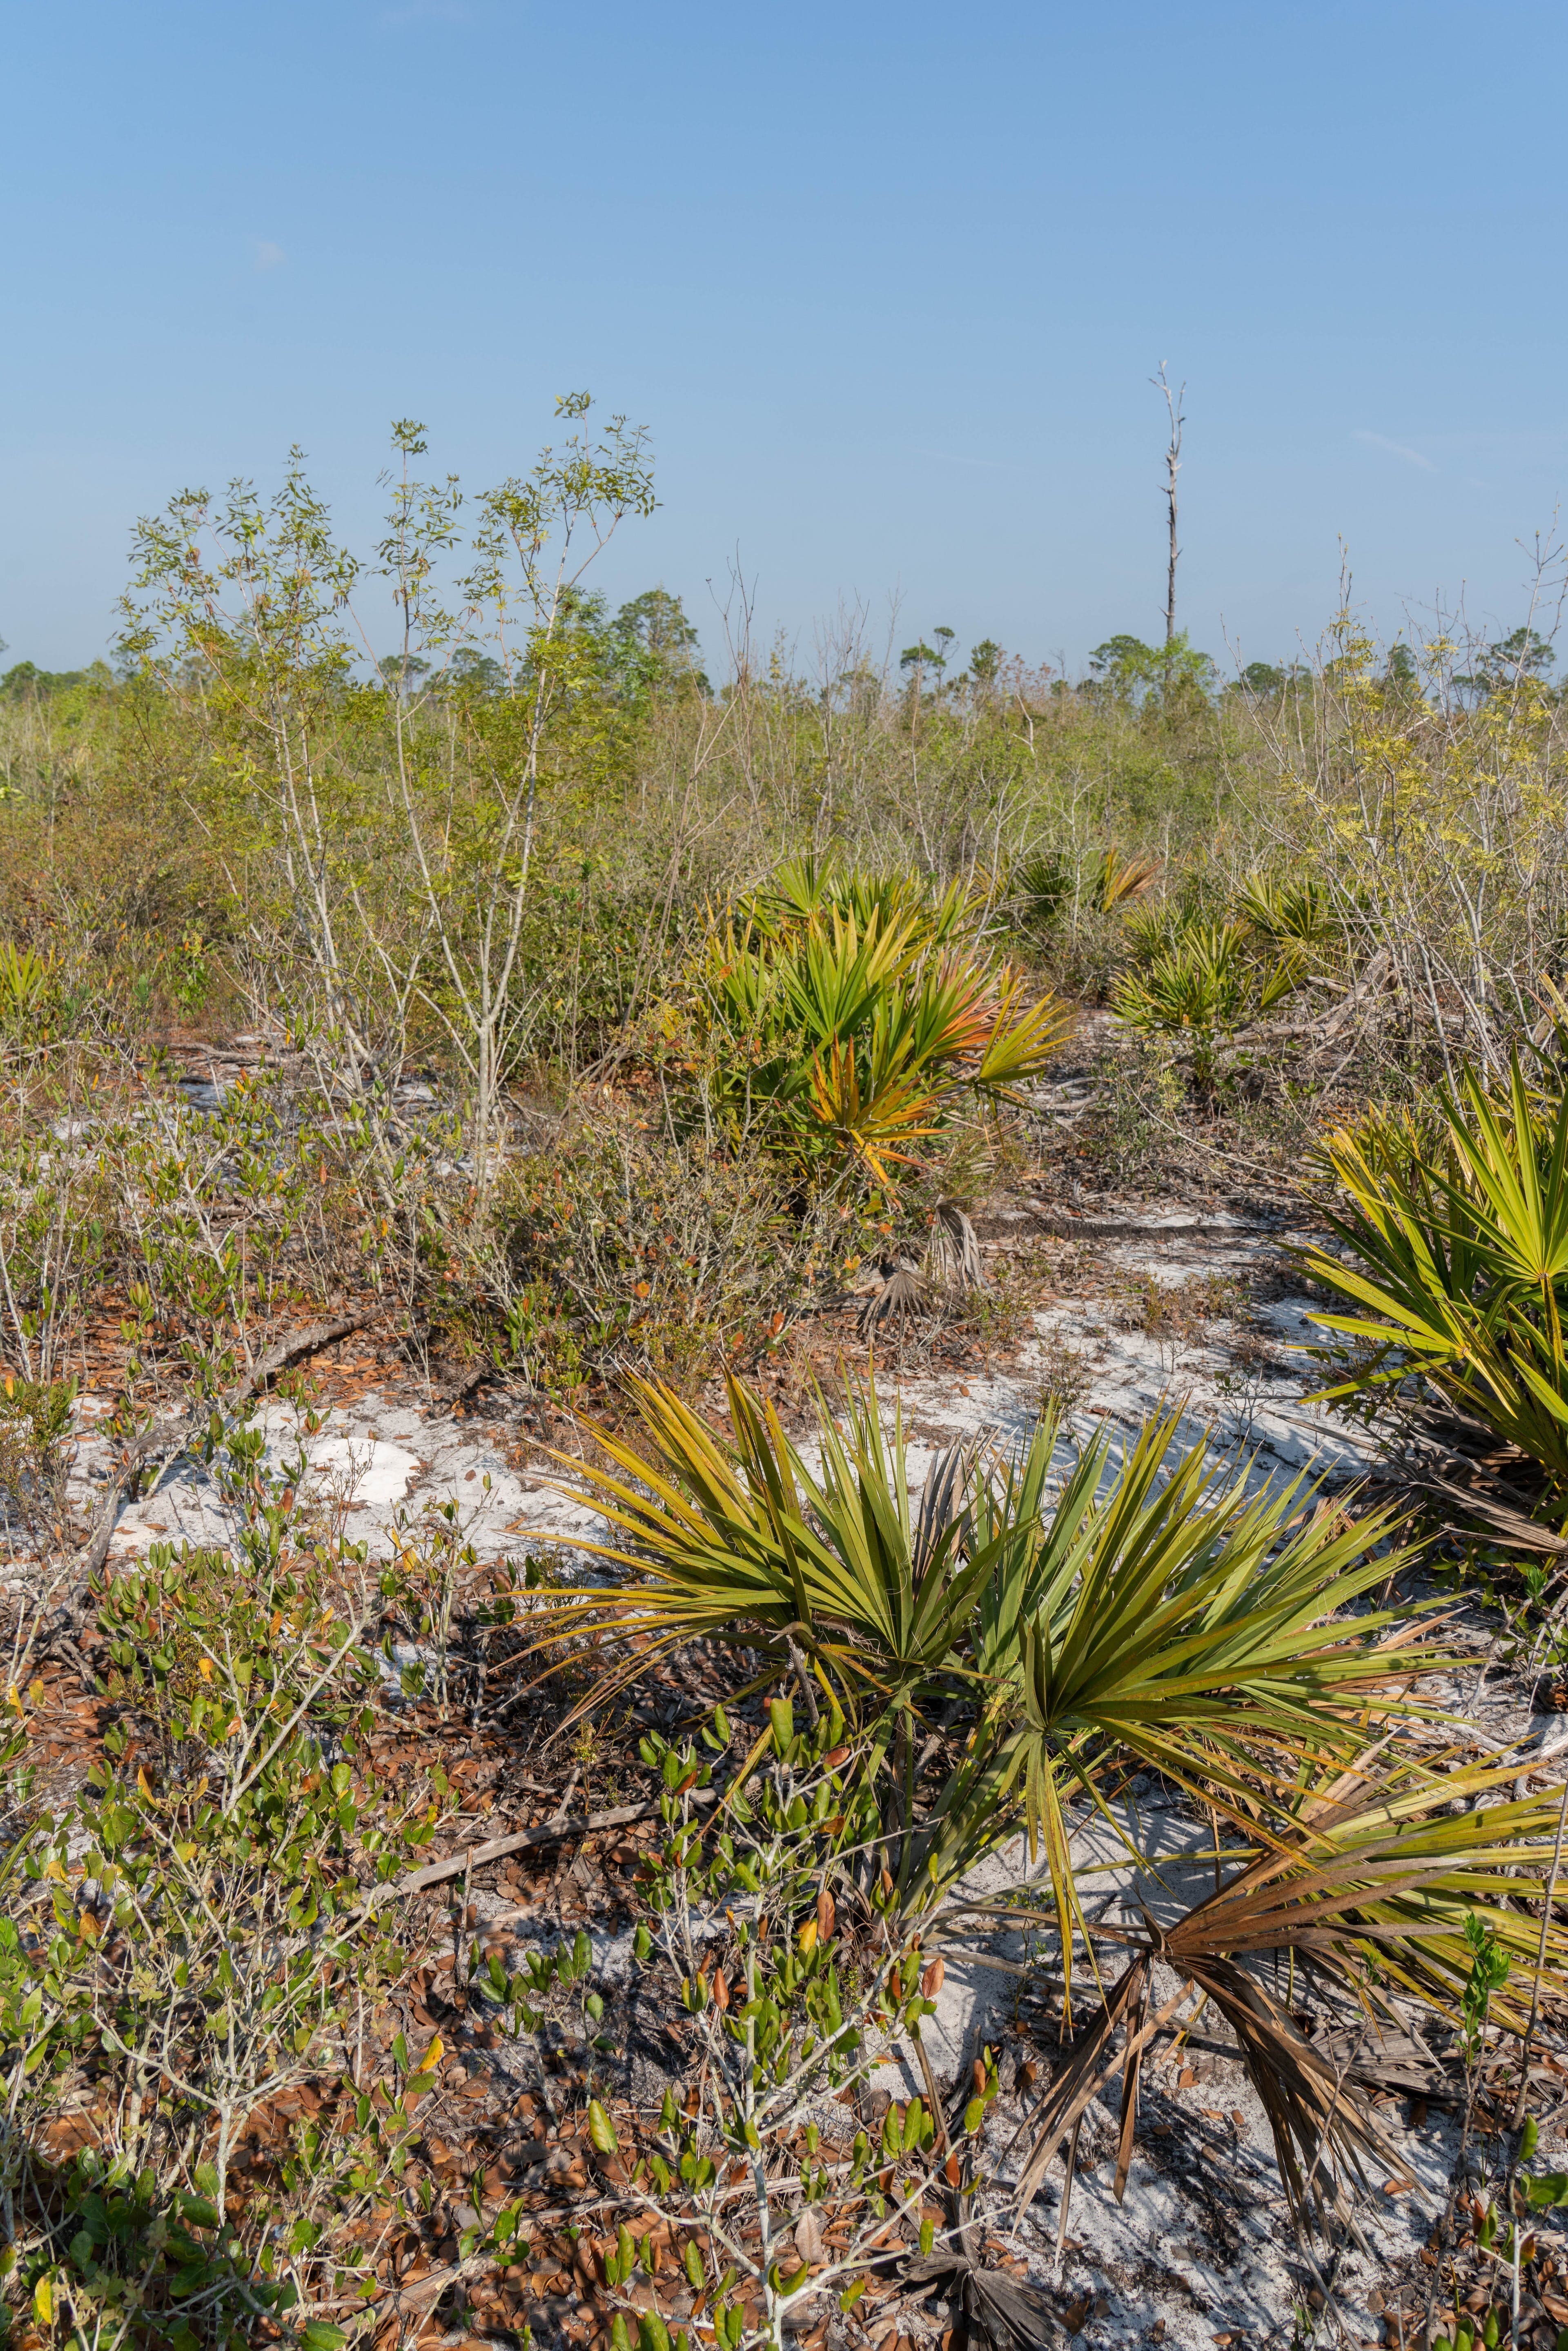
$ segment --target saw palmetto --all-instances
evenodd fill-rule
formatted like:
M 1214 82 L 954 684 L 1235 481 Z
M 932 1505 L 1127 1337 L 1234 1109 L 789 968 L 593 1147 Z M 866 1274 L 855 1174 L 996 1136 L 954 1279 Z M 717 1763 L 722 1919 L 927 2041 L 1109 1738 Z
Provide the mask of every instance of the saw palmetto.
M 1435 1663 L 1406 1612 L 1358 1606 L 1406 1562 L 1389 1513 L 1323 1507 L 1301 1479 L 1280 1492 L 1249 1492 L 1246 1478 L 1209 1467 L 1202 1444 L 1172 1458 L 1176 1418 L 1151 1421 L 1113 1471 L 1105 1437 L 1084 1452 L 1047 1509 L 1040 1446 L 1008 1478 L 980 1482 L 973 1507 L 974 1541 L 991 1564 L 979 1595 L 973 1651 L 988 1694 L 985 1725 L 933 1810 L 910 1883 L 946 1886 L 973 1859 L 971 1823 L 989 1816 L 1019 1819 L 1044 1852 L 1067 1963 L 1082 1920 L 1065 1802 L 1081 1792 L 1102 1808 L 1107 1776 L 1129 1764 L 1159 1771 L 1203 1802 L 1248 1821 L 1288 1797 L 1303 1772 L 1322 1772 L 1356 1750 L 1371 1717 L 1414 1710 L 1406 1693 L 1416 1674 Z
M 1021 975 L 994 953 L 967 892 L 956 888 L 934 902 L 911 884 L 798 865 L 713 926 L 691 968 L 696 1023 L 711 1065 L 706 1081 L 709 1103 L 737 1135 L 743 1129 L 804 1160 L 854 1163 L 886 1187 L 965 1102 L 1003 1098 L 1043 1071 L 1072 1023 L 1067 1006 L 1052 996 L 1029 1002 Z
M 901 1787 L 893 1874 L 905 1912 L 927 1907 L 988 1848 L 1022 1826 L 1044 1847 L 1068 1950 L 1082 1920 L 1063 1806 L 1079 1791 L 1095 1801 L 1133 1757 L 1250 1823 L 1260 1805 L 1286 1803 L 1302 1774 L 1340 1769 L 1370 1719 L 1411 1708 L 1404 1689 L 1432 1656 L 1413 1643 L 1406 1614 L 1361 1605 L 1404 1562 L 1388 1515 L 1324 1509 L 1301 1482 L 1271 1496 L 1210 1465 L 1201 1445 L 1172 1459 L 1175 1417 L 1154 1422 L 1118 1464 L 1104 1438 L 1085 1450 L 1052 1490 L 1058 1426 L 1048 1419 L 1018 1459 L 998 1464 L 973 1446 L 940 1462 L 916 1510 L 900 1416 L 884 1428 L 874 1388 L 850 1394 L 840 1416 L 821 1405 L 815 1469 L 786 1435 L 773 1410 L 731 1377 L 727 1441 L 668 1388 L 635 1383 L 642 1446 L 597 1431 L 612 1468 L 571 1467 L 618 1540 L 590 1546 L 627 1579 L 594 1588 L 562 1586 L 535 1595 L 535 1642 L 591 1644 L 596 1677 L 579 1711 L 599 1705 L 674 1647 L 701 1636 L 763 1651 L 780 1672 L 795 1652 L 849 1717 L 872 1725 L 866 1750 L 879 1771 L 896 1748 Z M 968 1698 L 974 1730 L 954 1767 L 928 1787 L 912 1784 L 913 1719 L 933 1697 Z
M 899 1701 L 945 1666 L 962 1667 L 958 1646 L 990 1564 L 986 1552 L 962 1557 L 958 1508 L 939 1528 L 912 1507 L 901 1418 L 884 1432 L 873 1386 L 847 1397 L 841 1424 L 824 1406 L 819 1417 L 821 1468 L 814 1473 L 785 1432 L 772 1406 L 731 1375 L 726 1381 L 732 1440 L 727 1441 L 665 1384 L 632 1382 L 645 1445 L 638 1450 L 607 1429 L 594 1432 L 614 1469 L 570 1463 L 592 1506 L 622 1541 L 582 1547 L 627 1572 L 628 1583 L 594 1588 L 562 1586 L 538 1595 L 536 1623 L 545 1643 L 574 1635 L 622 1644 L 582 1705 L 597 1705 L 669 1649 L 701 1636 L 776 1647 L 792 1638 L 810 1658 L 825 1688 L 849 1713 Z
M 1505 1984 L 1492 1994 L 1490 2019 L 1503 2032 L 1522 2032 L 1538 1987 L 1558 1994 L 1568 1953 L 1568 1927 L 1526 1907 L 1547 1898 L 1560 1857 L 1562 1790 L 1511 1799 L 1516 1762 L 1473 1763 L 1439 1751 L 1419 1758 L 1362 1757 L 1328 1785 L 1301 1792 L 1268 1848 L 1243 1861 L 1214 1894 L 1166 1925 L 1134 1897 L 1141 1923 L 1097 1925 L 1101 1944 L 1132 1948 L 1127 1963 L 1082 2027 L 1026 2126 L 1030 2147 L 1017 2192 L 1021 2210 L 1059 2149 L 1069 2152 L 1088 2104 L 1121 2073 L 1122 2126 L 1116 2194 L 1126 2181 L 1144 2053 L 1189 1995 L 1200 1995 L 1229 2026 L 1270 2125 L 1282 2182 L 1299 2226 L 1344 2208 L 1347 2188 L 1362 2183 L 1369 2161 L 1396 2169 L 1395 2153 L 1353 2085 L 1354 2050 L 1374 2055 L 1385 2022 L 1398 2026 L 1397 1995 L 1453 2023 L 1459 2020 L 1479 1929 L 1511 1962 Z M 1315 2046 L 1259 1966 L 1301 1959 L 1337 1990 L 1361 2026 L 1345 2046 Z M 1157 2011 L 1151 2007 L 1155 1966 L 1176 1974 L 1176 1989 Z
M 1563 1333 L 1568 1304 L 1568 1091 L 1545 1102 L 1532 1093 L 1516 1062 L 1505 1085 L 1492 1086 L 1472 1071 L 1437 1101 L 1438 1135 L 1431 1142 L 1409 1118 L 1377 1114 L 1329 1138 L 1324 1154 L 1341 1196 L 1327 1218 L 1339 1248 L 1309 1248 L 1299 1253 L 1302 1269 L 1351 1308 L 1315 1315 L 1322 1326 L 1357 1342 L 1364 1358 L 1323 1393 L 1336 1401 L 1396 1392 L 1416 1374 L 1448 1405 L 1540 1467 L 1554 1521 L 1568 1505 L 1568 1353 Z

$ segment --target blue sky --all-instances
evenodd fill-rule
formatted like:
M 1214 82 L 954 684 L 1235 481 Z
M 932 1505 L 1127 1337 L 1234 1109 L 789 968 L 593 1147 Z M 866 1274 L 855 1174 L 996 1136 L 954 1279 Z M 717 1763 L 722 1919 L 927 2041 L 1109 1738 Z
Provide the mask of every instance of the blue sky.
M 15 659 L 75 665 L 106 644 L 133 517 L 183 486 L 246 474 L 267 485 L 296 440 L 350 538 L 369 538 L 390 417 L 423 417 L 436 462 L 475 488 L 529 464 L 559 392 L 584 385 L 651 431 L 662 508 L 615 543 L 599 579 L 613 601 L 658 580 L 679 592 L 722 667 L 715 601 L 738 561 L 765 632 L 781 626 L 807 657 L 815 624 L 858 602 L 873 645 L 946 626 L 1071 668 L 1112 631 L 1155 635 L 1163 600 L 1162 409 L 1146 379 L 1162 358 L 1188 383 L 1179 616 L 1215 655 L 1280 658 L 1315 640 L 1335 608 L 1343 539 L 1366 613 L 1390 637 L 1447 597 L 1485 629 L 1522 616 L 1529 565 L 1517 542 L 1548 530 L 1568 473 L 1561 125 L 1568 15 L 1561 5 L 1272 5 L 931 6 L 925 1 L 538 7 L 520 0 L 204 0 L 204 4 L 4 7 L 6 364 L 0 375 L 0 632 Z

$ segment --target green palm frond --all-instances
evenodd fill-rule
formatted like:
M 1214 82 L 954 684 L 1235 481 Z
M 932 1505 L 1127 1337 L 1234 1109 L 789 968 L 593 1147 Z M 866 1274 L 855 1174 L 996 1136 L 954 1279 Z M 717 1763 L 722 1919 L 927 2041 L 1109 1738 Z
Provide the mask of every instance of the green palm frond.
M 1208 1035 L 1239 1028 L 1251 1014 L 1254 998 L 1251 969 L 1243 954 L 1246 935 L 1241 925 L 1204 924 L 1189 930 L 1143 967 L 1124 973 L 1112 994 L 1113 1009 L 1129 1026 L 1148 1033 Z
M 1028 1002 L 1022 977 L 981 938 L 970 893 L 957 884 L 934 902 L 915 884 L 843 874 L 804 863 L 783 872 L 734 915 L 710 919 L 708 935 L 690 966 L 701 1032 L 712 1058 L 708 1098 L 737 1133 L 759 1117 L 768 1139 L 811 1163 L 827 1154 L 859 1163 L 888 1189 L 917 1143 L 938 1134 L 967 1100 L 1004 1099 L 1045 1068 L 1072 1024 L 1069 1008 L 1053 997 Z
M 1333 935 L 1339 926 L 1328 888 L 1314 876 L 1289 883 L 1266 875 L 1255 875 L 1236 893 L 1236 911 L 1259 935 L 1281 946 L 1292 942 L 1302 946 L 1314 945 Z
M 976 1530 L 995 1562 L 981 1604 L 976 1657 L 991 1682 L 993 1736 L 977 1743 L 936 1805 L 908 1884 L 940 1893 L 972 1862 L 966 1822 L 992 1811 L 1021 1816 L 1032 1846 L 1043 1853 L 1069 1970 L 1074 1932 L 1083 1927 L 1063 1809 L 1080 1791 L 1099 1804 L 1108 1759 L 1131 1757 L 1252 1827 L 1260 1800 L 1284 1801 L 1304 1771 L 1322 1774 L 1358 1749 L 1369 1714 L 1416 1711 L 1403 1692 L 1437 1661 L 1401 1610 L 1347 1611 L 1406 1562 L 1391 1515 L 1322 1509 L 1300 1479 L 1281 1494 L 1256 1494 L 1208 1469 L 1201 1444 L 1162 1472 L 1176 1426 L 1175 1417 L 1148 1424 L 1114 1479 L 1106 1483 L 1106 1440 L 1084 1454 L 1049 1515 L 1014 1522 L 1006 1541 L 992 1531 L 1009 1504 L 1028 1506 L 1040 1464 L 1027 1460 L 1011 1496 L 977 1494 Z
M 1163 1771 L 1255 1833 L 1260 1808 L 1285 1806 L 1303 1777 L 1341 1771 L 1373 1719 L 1421 1713 L 1406 1694 L 1413 1677 L 1439 1662 L 1404 1613 L 1364 1607 L 1364 1595 L 1405 1563 L 1390 1514 L 1323 1508 L 1302 1481 L 1270 1496 L 1211 1466 L 1201 1444 L 1170 1462 L 1176 1416 L 1152 1422 L 1119 1466 L 1101 1438 L 1048 1493 L 1059 1430 L 1048 1418 L 1019 1458 L 998 1468 L 968 1453 L 940 1468 L 922 1514 L 913 1513 L 903 1422 L 884 1429 L 874 1387 L 850 1394 L 839 1417 L 819 1401 L 820 1468 L 813 1473 L 768 1406 L 732 1377 L 727 1382 L 732 1439 L 727 1442 L 666 1387 L 634 1384 L 644 1448 L 596 1430 L 612 1469 L 570 1464 L 618 1540 L 588 1547 L 627 1575 L 621 1584 L 553 1588 L 536 1596 L 538 1646 L 575 1639 L 607 1646 L 610 1654 L 578 1713 L 597 1706 L 670 1649 L 702 1635 L 762 1649 L 779 1671 L 794 1642 L 846 1715 L 871 1721 L 870 1752 L 885 1759 L 908 1712 L 932 1696 L 968 1691 L 977 1716 L 967 1750 L 919 1816 L 905 1814 L 894 1875 L 904 1910 L 929 1908 L 982 1853 L 1021 1825 L 1044 1851 L 1067 1949 L 1082 1921 L 1063 1807 L 1080 1791 L 1103 1807 L 1108 1775 L 1132 1759 Z
M 1516 1061 L 1505 1087 L 1491 1087 L 1469 1071 L 1437 1102 L 1441 1133 L 1434 1144 L 1407 1119 L 1376 1114 L 1328 1138 L 1323 1156 L 1339 1186 L 1343 1204 L 1327 1218 L 1340 1248 L 1301 1250 L 1302 1270 L 1359 1311 L 1315 1313 L 1319 1325 L 1364 1343 L 1368 1356 L 1324 1395 L 1336 1400 L 1396 1387 L 1418 1373 L 1456 1409 L 1473 1416 L 1540 1465 L 1559 1501 L 1568 1497 L 1568 1355 L 1563 1326 L 1568 1301 L 1568 1093 L 1544 1104 L 1533 1097 Z
M 896 1415 L 891 1441 L 883 1431 L 874 1386 L 848 1399 L 841 1428 L 823 1405 L 819 1417 L 823 1468 L 815 1477 L 786 1435 L 773 1407 L 726 1375 L 733 1443 L 726 1444 L 670 1388 L 637 1380 L 632 1393 L 654 1462 L 602 1428 L 593 1433 L 622 1475 L 559 1458 L 588 1482 L 591 1504 L 628 1542 L 582 1546 L 633 1575 L 628 1585 L 554 1588 L 538 1596 L 541 1646 L 572 1635 L 636 1641 L 603 1675 L 578 1712 L 597 1705 L 664 1651 L 694 1638 L 717 1635 L 743 1644 L 789 1632 L 806 1648 L 846 1713 L 905 1694 L 950 1662 L 988 1565 L 983 1555 L 958 1566 L 956 1519 L 935 1543 L 918 1541 L 904 1471 L 905 1437 Z
M 1128 1026 L 1145 1034 L 1182 1039 L 1190 1050 L 1201 1086 L 1214 1082 L 1219 1043 L 1269 1011 L 1301 986 L 1308 967 L 1300 943 L 1287 939 L 1268 965 L 1257 956 L 1251 925 L 1239 918 L 1221 923 L 1188 919 L 1171 928 L 1162 946 L 1159 928 L 1148 926 L 1149 958 L 1123 974 L 1112 994 L 1113 1009 Z
M 1021 1005 L 1022 980 L 1015 971 L 1002 974 L 992 1000 L 994 1010 L 973 1081 L 977 1090 L 998 1096 L 1041 1075 L 1071 1033 L 1077 1019 L 1071 1007 L 1058 998 L 1046 997 L 1026 1009 Z
M 1065 852 L 1040 851 L 1021 858 L 1009 875 L 1009 895 L 1025 923 L 1039 933 L 1051 930 L 1075 893 L 1077 875 L 1073 861 Z
M 744 915 L 762 935 L 772 938 L 838 913 L 852 916 L 863 933 L 874 917 L 883 930 L 911 919 L 918 927 L 922 948 L 944 946 L 971 925 L 981 901 L 973 887 L 959 881 L 936 898 L 920 877 L 903 872 L 876 874 L 841 867 L 832 859 L 806 854 L 781 863 L 768 882 L 743 900 Z

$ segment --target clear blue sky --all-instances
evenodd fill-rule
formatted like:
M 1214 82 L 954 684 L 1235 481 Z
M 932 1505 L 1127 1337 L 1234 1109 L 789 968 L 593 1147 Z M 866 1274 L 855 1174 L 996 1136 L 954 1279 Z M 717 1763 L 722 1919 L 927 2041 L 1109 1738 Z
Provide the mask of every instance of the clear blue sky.
M 144 0 L 4 6 L 6 360 L 0 379 L 0 630 L 15 659 L 73 666 L 106 645 L 132 518 L 182 486 L 245 473 L 268 484 L 295 440 L 350 534 L 369 533 L 390 417 L 423 417 L 436 461 L 475 486 L 528 465 L 560 392 L 583 385 L 651 430 L 663 507 L 618 543 L 601 580 L 614 601 L 658 580 L 682 594 L 716 668 L 723 649 L 709 595 L 738 555 L 762 623 L 797 633 L 855 598 L 898 643 L 939 623 L 1071 666 L 1113 630 L 1155 635 L 1163 600 L 1162 412 L 1146 379 L 1161 358 L 1188 381 L 1180 615 L 1209 651 L 1279 659 L 1333 614 L 1343 537 L 1362 602 L 1387 635 L 1440 592 L 1502 628 L 1522 616 L 1526 564 L 1515 541 L 1547 528 L 1568 474 L 1568 318 L 1562 293 L 1568 9 L 1377 0 L 937 7 L 925 0 L 531 6 L 523 0 Z

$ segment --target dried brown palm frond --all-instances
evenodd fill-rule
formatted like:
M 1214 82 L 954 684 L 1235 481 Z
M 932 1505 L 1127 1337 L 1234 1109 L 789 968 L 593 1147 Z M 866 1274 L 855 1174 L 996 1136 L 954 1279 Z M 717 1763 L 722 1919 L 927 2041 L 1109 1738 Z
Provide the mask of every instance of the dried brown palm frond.
M 889 1259 L 882 1262 L 883 1287 L 867 1300 L 858 1317 L 858 1330 L 865 1338 L 896 1317 L 903 1322 L 924 1311 L 925 1301 L 925 1285 L 916 1268 Z
M 953 1557 L 967 1556 L 973 1545 L 969 1503 L 977 1465 L 990 1439 L 988 1430 L 971 1437 L 957 1440 L 938 1451 L 927 1474 L 914 1532 L 912 1564 L 915 1579 L 922 1579 L 937 1560 L 950 1527 L 958 1529 Z
M 929 1259 L 932 1277 L 949 1289 L 983 1290 L 988 1285 L 975 1227 L 966 1213 L 953 1202 L 938 1198 L 934 1214 Z
M 1248 1961 L 1300 1954 L 1354 1999 L 1371 2025 L 1401 1991 L 1447 2018 L 1457 2014 L 1473 1959 L 1464 1923 L 1478 1918 L 1511 1962 L 1509 1983 L 1493 1996 L 1491 2019 L 1503 2032 L 1523 2032 L 1534 1986 L 1568 1994 L 1568 1925 L 1531 1915 L 1525 1903 L 1545 1896 L 1560 1813 L 1561 1789 L 1511 1802 L 1490 1802 L 1511 1783 L 1514 1763 L 1467 1764 L 1442 1758 L 1354 1767 L 1297 1805 L 1286 1829 L 1214 1894 L 1166 1928 L 1144 1910 L 1141 1928 L 1097 1928 L 1098 1938 L 1134 1946 L 1134 1956 L 1078 2036 L 1028 2125 L 1032 2144 L 1017 2191 L 1023 2210 L 1059 2148 L 1068 2147 L 1091 2101 L 1121 2072 L 1123 2095 L 1117 2196 L 1126 2182 L 1143 2053 L 1187 1996 L 1203 1993 L 1231 2027 L 1244 2065 L 1269 2117 L 1282 2183 L 1299 2229 L 1345 2211 L 1371 2161 L 1394 2165 L 1395 2156 L 1349 2082 L 1354 2050 L 1314 2047 Z M 1173 1970 L 1179 1988 L 1155 2015 L 1148 2012 L 1155 1966 Z M 1450 1813 L 1456 1798 L 1479 1807 Z
M 1032 2200 L 1058 2148 L 1073 2144 L 1079 2125 L 1094 2097 L 1123 2070 L 1124 2109 L 1135 2104 L 1135 2085 L 1143 2051 L 1188 1993 L 1186 1986 L 1152 2019 L 1147 2012 L 1152 1965 L 1147 1953 L 1139 1953 L 1104 1995 L 1102 2004 L 1079 2030 L 1027 2122 L 1032 2147 L 1018 2183 L 1015 2204 L 1020 2216 Z M 1119 2196 L 1124 2174 L 1119 2161 L 1117 2178 Z M 1118 2032 L 1124 2036 L 1120 2054 L 1116 2046 Z M 1071 2158 L 1066 2191 L 1071 2192 Z
M 1108 844 L 1092 871 L 1087 892 L 1088 901 L 1097 912 L 1109 913 L 1145 896 L 1159 877 L 1160 868 L 1154 859 L 1134 855 L 1123 858 L 1113 844 Z
M 1038 2288 L 1030 2287 L 987 2265 L 982 2244 L 983 2230 L 971 2219 L 966 2219 L 947 2245 L 908 2264 L 903 2273 L 907 2282 L 922 2284 L 949 2280 L 971 2332 L 977 2331 L 998 2351 L 1043 2351 L 1044 2346 L 1066 2336 L 1069 2331 Z
M 1396 1419 L 1385 1432 L 1384 1479 L 1419 1497 L 1441 1513 L 1442 1531 L 1461 1540 L 1472 1540 L 1478 1524 L 1494 1547 L 1552 1559 L 1568 1552 L 1568 1538 L 1547 1526 L 1541 1512 L 1549 1497 L 1547 1480 L 1539 1465 L 1522 1448 L 1498 1437 L 1485 1423 L 1454 1408 L 1400 1397 Z
M 1027 2210 L 1058 2150 L 1067 2149 L 1068 2176 L 1063 2193 L 1070 2197 L 1077 2129 L 1093 2100 L 1121 2074 L 1122 2095 L 1115 2192 L 1120 2201 L 1129 2171 L 1144 2054 L 1195 1989 L 1204 1991 L 1235 2033 L 1244 2066 L 1268 2114 L 1282 2184 L 1297 2229 L 1325 2225 L 1331 2212 L 1345 2218 L 1351 2208 L 1350 2184 L 1364 2188 L 1369 2160 L 1397 2168 L 1396 2155 L 1346 2078 L 1349 2067 L 1318 2053 L 1268 1989 L 1238 1963 L 1215 1954 L 1185 1972 L 1178 1991 L 1155 2011 L 1149 2009 L 1155 1958 L 1175 1959 L 1156 1939 L 1134 1959 L 1074 2040 L 1067 2059 L 1029 2121 L 1032 2147 L 1015 2192 L 1018 2211 Z
M 1443 1754 L 1374 1769 L 1354 1767 L 1300 1804 L 1274 1850 L 1262 1853 L 1163 1939 L 1171 1964 L 1188 1965 L 1196 1975 L 1210 1949 L 1237 1957 L 1297 1951 L 1342 1981 L 1371 2012 L 1374 1978 L 1449 2021 L 1457 2020 L 1473 1958 L 1464 1928 L 1472 1917 L 1490 1930 L 1511 1966 L 1508 1985 L 1492 1997 L 1491 2020 L 1505 2032 L 1521 2032 L 1537 1980 L 1544 1995 L 1568 1996 L 1568 1925 L 1553 1917 L 1542 1944 L 1540 1921 L 1520 1906 L 1544 1884 L 1554 1848 L 1562 1787 L 1502 1802 L 1493 1801 L 1517 1782 L 1518 1759 L 1477 1763 Z

